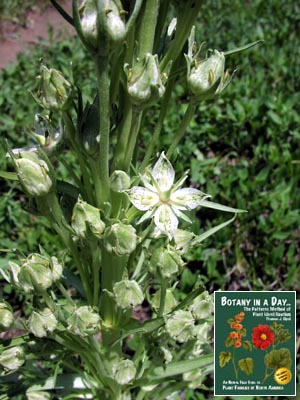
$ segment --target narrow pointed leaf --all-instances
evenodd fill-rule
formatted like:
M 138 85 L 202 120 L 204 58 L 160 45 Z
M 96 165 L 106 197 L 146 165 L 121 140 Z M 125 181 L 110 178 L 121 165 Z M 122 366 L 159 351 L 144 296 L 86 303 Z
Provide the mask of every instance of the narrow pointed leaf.
M 222 211 L 234 213 L 242 213 L 247 212 L 246 210 L 236 209 L 231 207 L 225 206 L 221 204 L 212 202 L 210 201 L 204 200 L 198 205 L 205 207 Z
M 255 46 L 264 42 L 264 40 L 257 40 L 259 41 L 252 42 L 244 46 L 239 47 L 235 49 L 224 52 L 225 57 L 226 56 L 241 52 L 245 50 L 249 49 Z
M 221 229 L 225 227 L 234 221 L 236 217 L 236 214 L 234 217 L 229 220 L 214 227 L 210 229 L 202 234 L 197 236 L 191 243 L 191 246 L 194 246 L 199 244 L 210 236 L 212 235 Z

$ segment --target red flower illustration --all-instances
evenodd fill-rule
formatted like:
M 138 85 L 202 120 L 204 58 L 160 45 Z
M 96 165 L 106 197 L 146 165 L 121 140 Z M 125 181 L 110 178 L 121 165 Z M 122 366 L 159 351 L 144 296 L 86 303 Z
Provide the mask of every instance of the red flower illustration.
M 264 350 L 268 349 L 274 341 L 274 333 L 270 328 L 268 325 L 265 325 L 261 324 L 256 327 L 253 328 L 252 337 L 252 342 L 255 347 Z

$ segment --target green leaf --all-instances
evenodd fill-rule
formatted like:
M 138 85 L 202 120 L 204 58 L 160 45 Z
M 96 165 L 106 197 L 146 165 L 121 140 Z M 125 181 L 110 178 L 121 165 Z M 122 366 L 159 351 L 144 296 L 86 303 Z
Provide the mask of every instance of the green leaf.
M 37 384 L 30 387 L 29 391 L 45 390 L 62 389 L 87 389 L 87 384 L 85 379 L 84 381 L 82 375 L 76 374 L 62 374 L 64 375 L 60 375 L 56 378 L 57 377 L 51 377 L 49 378 L 41 384 Z
M 224 351 L 220 353 L 219 358 L 219 364 L 222 369 L 231 359 L 231 352 L 224 352 Z
M 225 341 L 225 345 L 226 347 L 230 347 L 234 345 L 235 341 L 235 340 L 229 337 L 227 337 Z
M 247 375 L 251 375 L 253 373 L 253 369 L 254 365 L 253 360 L 252 358 L 246 358 L 244 359 L 240 359 L 238 363 L 241 370 Z
M 187 360 L 181 361 L 170 362 L 164 367 L 160 366 L 147 371 L 147 378 L 152 382 L 165 379 L 174 376 L 182 374 L 202 367 L 206 367 L 213 364 L 213 358 L 214 360 L 213 354 L 207 354 L 209 355 L 204 355 L 196 359 Z
M 288 329 L 281 329 L 277 332 L 276 336 L 277 336 L 275 340 L 276 343 L 284 343 L 288 341 L 292 338 L 292 336 Z
M 252 343 L 250 341 L 246 340 L 244 341 L 243 342 L 243 348 L 249 351 L 252 351 Z
M 207 238 L 215 233 L 221 229 L 228 225 L 235 220 L 236 216 L 236 214 L 234 217 L 229 220 L 214 227 L 210 229 L 202 234 L 197 236 L 191 243 L 192 246 L 199 244 Z
M 8 180 L 18 180 L 18 177 L 16 173 L 14 172 L 12 172 L 0 171 L 0 177 L 1 177 Z
M 225 56 L 230 55 L 241 52 L 264 42 L 264 40 L 257 40 L 259 41 L 252 42 L 244 46 L 239 47 L 235 49 L 224 52 L 224 54 Z
M 236 213 L 243 213 L 247 212 L 246 210 L 236 209 L 231 207 L 225 206 L 221 204 L 212 202 L 207 200 L 202 200 L 200 206 L 204 206 L 205 207 L 214 209 L 227 212 Z
M 282 367 L 290 368 L 292 363 L 291 355 L 289 349 L 285 348 L 280 348 L 282 349 L 276 350 L 276 349 L 271 351 L 270 353 L 266 354 L 264 360 L 265 364 L 268 368 L 275 369 Z

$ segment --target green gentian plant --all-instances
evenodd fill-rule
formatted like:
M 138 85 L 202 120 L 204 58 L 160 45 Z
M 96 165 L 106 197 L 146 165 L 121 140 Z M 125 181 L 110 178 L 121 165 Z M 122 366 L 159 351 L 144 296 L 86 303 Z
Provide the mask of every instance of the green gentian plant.
M 48 219 L 63 248 L 58 254 L 48 254 L 46 249 L 11 260 L 1 273 L 17 292 L 25 294 L 29 314 L 14 322 L 9 304 L 1 302 L 1 330 L 18 328 L 21 335 L 1 345 L 0 365 L 6 382 L 20 381 L 28 399 L 73 398 L 120 400 L 164 399 L 187 388 L 203 388 L 206 377 L 213 369 L 211 337 L 213 298 L 199 282 L 185 299 L 178 297 L 176 290 L 178 279 L 185 267 L 185 256 L 189 249 L 199 245 L 203 240 L 231 222 L 242 210 L 212 202 L 209 195 L 185 184 L 188 174 L 175 181 L 177 147 L 201 101 L 212 100 L 221 94 L 229 82 L 225 67 L 225 57 L 235 51 L 225 52 L 215 50 L 200 60 L 195 39 L 195 22 L 202 3 L 197 0 L 176 1 L 140 0 L 85 0 L 79 5 L 77 0 L 73 0 L 73 14 L 69 15 L 56 1 L 51 2 L 76 30 L 88 55 L 95 62 L 95 101 L 84 106 L 84 95 L 79 88 L 80 83 L 64 76 L 60 71 L 42 66 L 39 86 L 35 99 L 44 112 L 35 116 L 34 135 L 37 144 L 26 149 L 7 150 L 17 173 L 8 175 L 18 180 L 36 213 Z M 179 80 L 186 81 L 188 90 L 186 112 L 168 149 L 161 148 L 160 140 L 168 107 Z M 194 217 L 192 210 L 205 207 L 234 214 L 232 218 L 198 236 L 188 229 Z M 146 138 L 145 114 L 158 112 L 154 131 L 149 143 Z M 62 160 L 69 177 L 62 182 L 56 173 L 62 151 L 71 153 L 73 157 Z M 137 318 L 139 309 L 147 310 L 145 319 Z M 53 115 L 60 120 L 59 128 L 54 126 Z M 183 57 L 186 43 L 188 51 L 185 65 Z

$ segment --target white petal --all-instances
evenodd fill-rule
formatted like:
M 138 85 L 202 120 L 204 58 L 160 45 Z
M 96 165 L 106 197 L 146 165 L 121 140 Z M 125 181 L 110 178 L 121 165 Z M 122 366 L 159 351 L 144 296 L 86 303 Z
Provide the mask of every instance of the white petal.
M 170 190 L 174 182 L 175 174 L 175 172 L 170 162 L 165 155 L 163 151 L 160 157 L 154 166 L 152 170 L 152 176 L 156 182 L 158 187 L 161 192 L 166 192 Z
M 158 194 L 147 189 L 139 186 L 135 186 L 128 190 L 127 193 L 132 204 L 138 209 L 142 211 L 145 211 L 149 210 L 159 202 L 159 198 Z
M 184 189 L 179 189 L 172 193 L 171 194 L 171 202 L 175 205 L 180 209 L 192 210 L 193 209 L 200 205 L 203 200 L 210 196 L 196 189 L 192 188 L 182 188 Z
M 178 221 L 177 217 L 170 206 L 164 204 L 160 206 L 159 206 L 155 212 L 154 217 L 154 222 L 155 224 L 161 232 L 165 233 L 171 239 L 174 235 L 177 229 L 178 225 Z

